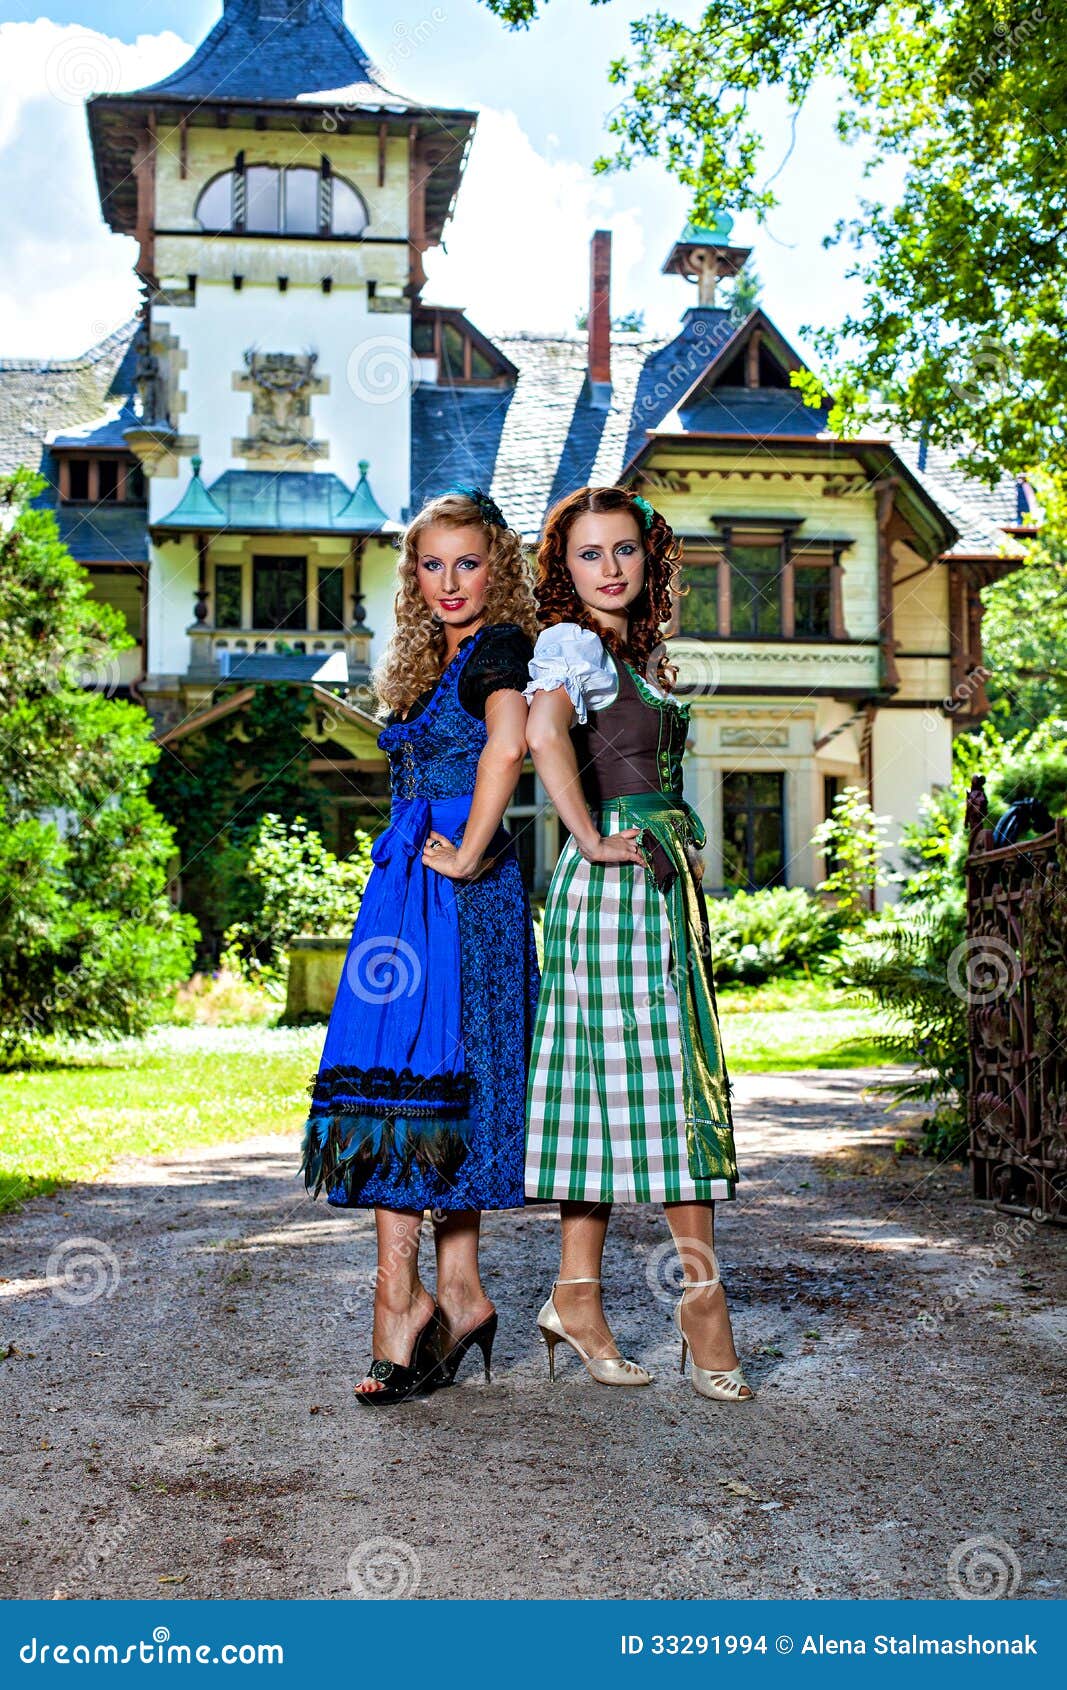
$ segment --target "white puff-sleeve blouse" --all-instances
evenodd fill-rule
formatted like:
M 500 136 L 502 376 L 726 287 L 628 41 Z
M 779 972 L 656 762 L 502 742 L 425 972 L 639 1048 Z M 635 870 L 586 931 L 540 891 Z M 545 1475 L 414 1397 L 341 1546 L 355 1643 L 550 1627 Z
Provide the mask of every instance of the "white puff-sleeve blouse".
M 530 702 L 538 691 L 551 691 L 564 686 L 572 703 L 579 723 L 587 722 L 588 710 L 605 708 L 615 700 L 618 688 L 618 678 L 612 658 L 597 633 L 573 623 L 560 623 L 542 632 L 537 639 L 530 665 L 530 680 L 525 690 L 525 698 Z

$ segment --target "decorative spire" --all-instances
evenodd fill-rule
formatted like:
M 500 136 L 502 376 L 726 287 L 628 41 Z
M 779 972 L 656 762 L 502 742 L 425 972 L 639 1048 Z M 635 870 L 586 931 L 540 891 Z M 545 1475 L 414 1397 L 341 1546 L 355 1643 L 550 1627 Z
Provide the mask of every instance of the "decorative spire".
M 732 218 L 728 213 L 717 210 L 710 227 L 688 223 L 675 243 L 662 269 L 662 274 L 675 273 L 696 281 L 698 288 L 698 302 L 701 307 L 714 307 L 718 280 L 736 275 L 750 255 L 751 248 L 731 245 Z
M 350 499 L 338 514 L 337 525 L 351 532 L 364 533 L 394 532 L 398 526 L 390 522 L 385 512 L 378 503 L 371 489 L 368 478 L 370 465 L 368 460 L 360 460 L 359 465 L 359 479 Z
M 314 95 L 315 90 L 353 88 L 353 103 L 377 107 L 384 101 L 399 109 L 416 104 L 384 87 L 371 59 L 343 21 L 342 0 L 224 0 L 222 15 L 185 64 L 160 81 L 139 92 L 201 98 L 208 102 L 241 98 L 290 101 Z
M 201 481 L 202 458 L 195 456 L 191 459 L 192 477 L 181 499 L 174 509 L 155 526 L 189 532 L 223 528 L 227 525 L 226 514 Z

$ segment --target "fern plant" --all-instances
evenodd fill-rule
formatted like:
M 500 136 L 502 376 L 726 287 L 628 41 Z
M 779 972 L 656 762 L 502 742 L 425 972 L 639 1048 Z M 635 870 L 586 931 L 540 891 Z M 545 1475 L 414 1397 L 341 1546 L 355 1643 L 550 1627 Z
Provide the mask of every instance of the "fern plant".
M 949 900 L 932 905 L 915 904 L 887 912 L 846 948 L 843 985 L 869 993 L 886 1016 L 890 1029 L 876 1040 L 888 1063 L 916 1064 L 907 1074 L 880 1082 L 876 1089 L 892 1099 L 892 1106 L 918 1103 L 934 1105 L 923 1126 L 922 1149 L 927 1154 L 945 1157 L 964 1154 L 967 1138 L 965 1103 L 968 1057 L 967 1003 L 951 986 L 950 958 L 966 937 L 961 901 Z

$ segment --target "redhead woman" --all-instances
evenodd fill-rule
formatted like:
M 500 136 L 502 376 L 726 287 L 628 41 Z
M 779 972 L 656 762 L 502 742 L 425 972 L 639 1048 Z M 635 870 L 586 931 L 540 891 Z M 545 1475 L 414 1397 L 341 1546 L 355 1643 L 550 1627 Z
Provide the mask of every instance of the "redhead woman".
M 652 1382 L 647 1369 L 621 1357 L 603 1313 L 600 1268 L 613 1203 L 663 1203 L 682 1267 L 682 1296 L 674 1312 L 684 1370 L 687 1351 L 692 1355 L 692 1383 L 700 1396 L 734 1402 L 753 1396 L 739 1365 L 714 1250 L 714 1203 L 733 1198 L 737 1178 L 729 1090 L 713 989 L 699 855 L 704 830 L 681 794 L 688 711 L 673 697 L 661 650 L 681 551 L 667 522 L 647 501 L 619 488 L 584 488 L 550 511 L 539 552 L 537 594 L 542 624 L 531 667 L 528 742 L 540 777 L 570 835 L 551 881 L 545 914 L 544 978 L 535 1031 L 528 1099 L 527 1196 L 560 1201 L 562 1234 L 561 1272 L 538 1318 L 553 1378 L 556 1346 L 569 1344 L 598 1383 L 639 1387 Z
M 392 805 L 389 825 L 378 840 L 328 1029 L 305 1135 L 302 1168 L 308 1189 L 335 1206 L 374 1209 L 378 1244 L 372 1366 L 355 1393 L 361 1405 L 385 1407 L 453 1382 L 462 1359 L 475 1344 L 482 1352 L 487 1381 L 497 1317 L 481 1283 L 478 1255 L 480 1211 L 522 1205 L 525 1085 L 538 977 L 529 909 L 513 847 L 501 824 L 525 757 L 526 683 L 537 619 L 521 545 L 493 501 L 475 489 L 431 500 L 403 536 L 395 631 L 374 678 L 388 721 L 378 741 L 389 759 Z M 419 1246 L 425 1210 L 434 1212 L 436 1299 L 419 1278 Z

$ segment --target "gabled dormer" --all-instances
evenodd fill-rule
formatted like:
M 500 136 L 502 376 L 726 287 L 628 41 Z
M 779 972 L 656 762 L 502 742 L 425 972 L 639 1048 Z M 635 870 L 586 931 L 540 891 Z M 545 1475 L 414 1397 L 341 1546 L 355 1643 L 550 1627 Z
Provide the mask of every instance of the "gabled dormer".
M 805 370 L 805 363 L 763 311 L 757 307 L 721 347 L 678 401 L 675 412 L 678 425 L 686 434 L 772 436 L 783 438 L 809 438 L 825 434 L 830 407 L 829 402 L 816 408 L 805 404 L 800 391 L 792 383 L 793 374 Z

